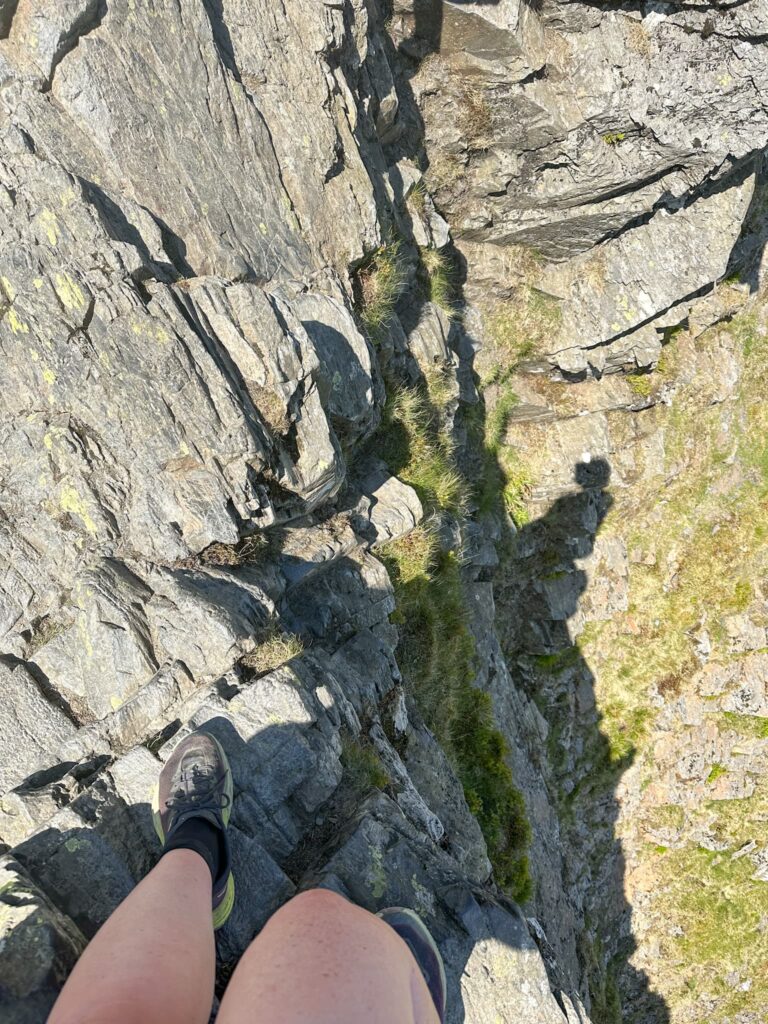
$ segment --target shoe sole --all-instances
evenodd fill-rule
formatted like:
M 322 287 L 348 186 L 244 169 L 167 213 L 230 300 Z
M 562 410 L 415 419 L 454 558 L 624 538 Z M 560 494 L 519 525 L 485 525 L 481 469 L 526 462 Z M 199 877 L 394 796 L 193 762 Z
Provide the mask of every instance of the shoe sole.
M 375 915 L 390 926 L 406 944 L 422 974 L 429 990 L 441 1021 L 445 1018 L 446 1007 L 447 985 L 443 958 L 433 936 L 420 916 L 412 908 L 398 907 L 392 907 L 383 909 Z M 409 924 L 416 937 L 430 950 L 438 970 L 440 994 L 443 1003 L 442 1008 L 437 1006 L 431 984 L 417 951 L 412 948 L 411 944 L 397 928 L 391 918 L 398 916 L 405 919 Z
M 212 911 L 213 927 L 216 931 L 223 926 L 231 914 L 235 900 L 235 885 L 231 869 L 223 901 Z M 227 756 L 218 740 L 209 733 L 205 735 L 215 743 L 226 769 L 225 792 L 228 798 L 227 805 L 222 812 L 222 818 L 226 828 L 229 824 L 233 799 L 233 785 L 232 774 Z M 151 802 L 154 827 L 162 845 L 166 841 L 159 810 L 159 780 L 153 788 Z

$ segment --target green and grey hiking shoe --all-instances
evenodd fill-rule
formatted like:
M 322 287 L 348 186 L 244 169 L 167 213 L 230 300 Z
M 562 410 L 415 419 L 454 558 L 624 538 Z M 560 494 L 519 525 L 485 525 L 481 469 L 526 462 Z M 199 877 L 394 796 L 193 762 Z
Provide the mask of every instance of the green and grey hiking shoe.
M 218 832 L 218 871 L 213 883 L 212 907 L 214 929 L 220 928 L 228 918 L 234 905 L 234 881 L 231 871 L 231 853 L 226 829 L 230 818 L 233 796 L 232 775 L 227 758 L 219 742 L 209 734 L 198 732 L 190 735 L 180 742 L 162 770 L 152 800 L 154 825 L 160 839 L 166 849 L 175 836 L 181 841 L 180 829 L 194 825 L 194 819 L 201 819 Z
M 416 912 L 407 908 L 394 907 L 382 910 L 376 915 L 392 927 L 409 948 L 421 971 L 433 1000 L 441 1024 L 445 1021 L 447 989 L 443 959 L 435 942 L 426 926 Z

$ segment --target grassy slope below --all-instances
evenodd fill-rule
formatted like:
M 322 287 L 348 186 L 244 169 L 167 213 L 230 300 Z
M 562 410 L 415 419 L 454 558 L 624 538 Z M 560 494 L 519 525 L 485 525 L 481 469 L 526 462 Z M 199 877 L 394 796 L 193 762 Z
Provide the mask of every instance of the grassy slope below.
M 504 347 L 496 341 L 485 378 L 494 408 L 488 417 L 489 445 L 523 485 L 516 493 L 526 519 L 525 490 L 547 485 L 565 451 L 578 455 L 577 438 L 607 438 L 615 472 L 612 508 L 598 536 L 629 554 L 628 606 L 624 612 L 611 601 L 614 568 L 592 561 L 581 604 L 590 619 L 574 645 L 548 654 L 527 654 L 516 646 L 514 629 L 507 655 L 549 723 L 548 759 L 570 861 L 575 902 L 585 899 L 584 957 L 593 999 L 592 1018 L 605 1024 L 634 1020 L 648 1024 L 650 1010 L 665 1016 L 659 1000 L 642 993 L 636 1018 L 631 1012 L 646 975 L 676 1024 L 758 1024 L 768 999 L 768 826 L 768 701 L 759 706 L 741 695 L 746 677 L 761 693 L 768 592 L 768 342 L 761 316 L 745 315 L 694 340 L 683 333 L 669 340 L 657 371 L 610 384 L 566 385 L 502 369 Z M 609 919 L 621 910 L 625 893 L 633 908 L 632 932 L 639 945 L 627 969 L 602 940 L 610 934 Z M 560 423 L 510 423 L 517 388 L 529 403 L 557 408 Z M 528 593 L 540 592 L 573 570 L 553 549 L 554 573 L 538 557 Z M 582 414 L 655 399 L 646 411 Z M 500 597 L 500 613 L 513 622 L 525 609 Z M 619 881 L 601 912 L 600 893 L 615 873 L 618 856 Z M 595 695 L 596 721 L 579 698 L 584 687 Z M 519 580 L 528 562 L 513 560 L 511 574 Z M 534 518 L 546 514 L 540 505 L 530 509 Z
M 768 835 L 768 777 L 743 772 L 745 779 L 723 777 L 740 771 L 731 761 L 745 743 L 767 746 L 768 720 L 720 710 L 705 682 L 744 656 L 733 651 L 733 622 L 744 615 L 758 628 L 766 624 L 768 467 L 768 343 L 755 317 L 743 316 L 729 327 L 724 346 L 734 354 L 742 376 L 735 396 L 724 404 L 714 400 L 718 381 L 699 375 L 678 390 L 663 415 L 665 474 L 619 495 L 604 530 L 625 538 L 628 550 L 639 553 L 630 570 L 628 612 L 592 626 L 580 637 L 581 651 L 596 675 L 595 689 L 608 756 L 604 780 L 613 783 L 612 770 L 634 752 L 641 794 L 639 804 L 623 827 L 624 841 L 633 870 L 630 885 L 651 898 L 643 914 L 661 950 L 645 967 L 670 1008 L 672 1020 L 727 1024 L 738 1011 L 762 1012 L 768 1001 L 768 883 L 759 879 L 750 844 L 765 845 Z M 731 768 L 716 761 L 702 765 L 702 778 L 686 783 L 687 759 L 708 750 L 722 750 Z M 715 329 L 697 340 L 696 349 L 705 353 L 723 342 L 723 332 Z M 671 724 L 661 722 L 666 710 L 688 701 L 689 725 L 681 713 Z M 670 736 L 678 751 L 665 760 Z M 703 701 L 700 722 L 691 708 Z M 723 799 L 731 792 L 750 794 L 736 799 Z

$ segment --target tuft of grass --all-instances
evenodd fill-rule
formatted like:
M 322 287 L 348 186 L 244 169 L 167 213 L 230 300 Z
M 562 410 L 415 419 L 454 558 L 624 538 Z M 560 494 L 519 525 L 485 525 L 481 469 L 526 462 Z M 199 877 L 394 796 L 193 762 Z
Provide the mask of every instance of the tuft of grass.
M 491 345 L 503 359 L 506 369 L 513 369 L 522 362 L 536 356 L 550 348 L 560 331 L 562 320 L 562 308 L 559 300 L 526 284 L 519 286 L 513 298 L 496 306 L 486 318 L 486 327 Z
M 215 542 L 202 551 L 200 555 L 201 560 L 205 565 L 220 566 L 236 566 L 240 564 L 240 559 L 235 545 L 228 545 L 223 543 Z
M 622 1024 L 623 1018 L 620 999 L 616 982 L 616 962 L 607 958 L 599 935 L 592 933 L 592 928 L 587 932 L 582 933 L 580 940 L 580 950 L 586 967 L 591 1006 L 590 1017 L 594 1024 Z
M 27 642 L 26 655 L 28 659 L 41 648 L 54 639 L 68 628 L 68 624 L 49 616 L 44 616 L 35 620 L 30 627 L 30 636 Z
M 721 764 L 715 763 L 712 767 L 707 777 L 707 783 L 713 783 L 718 779 L 727 773 L 728 769 Z
M 357 277 L 359 292 L 360 316 L 364 326 L 374 340 L 378 339 L 391 321 L 396 303 L 405 285 L 407 273 L 405 259 L 401 242 L 397 240 L 376 250 L 359 271 Z
M 399 664 L 426 721 L 443 743 L 450 739 L 452 722 L 457 712 L 455 700 L 458 692 L 472 683 L 474 647 L 468 628 L 456 553 L 442 551 L 435 534 L 417 527 L 415 542 L 406 537 L 381 547 L 379 552 L 393 582 L 397 604 L 393 619 L 398 624 L 400 633 Z
M 633 373 L 627 375 L 627 381 L 632 392 L 640 397 L 646 398 L 650 396 L 655 388 L 651 374 L 645 373 Z
M 264 532 L 257 532 L 234 545 L 230 545 L 219 542 L 215 542 L 202 551 L 199 556 L 199 560 L 205 565 L 231 567 L 259 563 L 273 548 L 272 540 Z
M 343 736 L 341 758 L 346 783 L 359 799 L 375 789 L 384 790 L 391 782 L 390 777 L 383 765 L 374 747 L 361 736 L 354 738 L 350 736 Z
M 637 21 L 631 20 L 627 26 L 627 32 L 626 39 L 628 48 L 647 59 L 650 59 L 652 50 L 650 37 L 642 21 Z
M 449 256 L 441 250 L 426 247 L 420 249 L 421 263 L 427 279 L 428 293 L 429 299 L 444 310 L 451 319 L 457 319 L 459 314 L 456 302 L 456 291 L 453 276 L 453 269 Z
M 427 384 L 412 387 L 400 386 L 391 389 L 385 408 L 381 425 L 375 437 L 374 446 L 378 455 L 386 461 L 393 473 L 415 489 L 425 507 L 434 510 L 445 510 L 457 515 L 463 514 L 467 504 L 467 487 L 454 462 L 452 444 L 440 433 L 439 406 L 432 399 Z M 438 372 L 428 378 L 436 396 L 444 398 L 443 379 Z
M 425 213 L 428 191 L 426 181 L 422 178 L 412 189 L 407 197 L 407 201 L 420 216 Z
M 533 655 L 532 659 L 535 665 L 543 671 L 549 674 L 555 675 L 578 663 L 579 659 L 579 647 L 575 645 L 555 652 L 550 654 Z
M 467 88 L 463 91 L 459 99 L 458 108 L 458 123 L 465 136 L 468 150 L 482 150 L 487 148 L 493 139 L 494 120 L 492 111 L 486 95 L 480 90 Z
M 426 173 L 429 188 L 434 193 L 438 193 L 442 190 L 457 191 L 465 173 L 465 168 L 458 155 L 450 153 L 444 153 L 431 161 Z
M 297 635 L 281 632 L 276 625 L 268 628 L 259 640 L 254 650 L 246 654 L 241 660 L 241 664 L 252 673 L 255 678 L 268 673 L 303 653 L 304 647 L 302 640 Z
M 608 146 L 615 147 L 626 139 L 626 132 L 609 132 L 602 135 L 602 139 Z

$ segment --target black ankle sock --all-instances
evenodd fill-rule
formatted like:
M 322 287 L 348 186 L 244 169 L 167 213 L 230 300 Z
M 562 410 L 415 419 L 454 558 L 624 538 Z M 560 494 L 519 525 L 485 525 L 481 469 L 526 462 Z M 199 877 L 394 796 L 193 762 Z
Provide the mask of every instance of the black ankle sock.
M 200 817 L 192 817 L 183 823 L 166 843 L 164 847 L 163 854 L 175 849 L 187 849 L 198 853 L 206 862 L 210 870 L 214 883 L 219 875 L 222 856 L 220 831 L 204 818 Z

